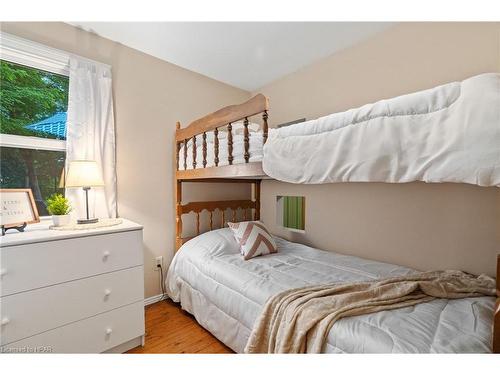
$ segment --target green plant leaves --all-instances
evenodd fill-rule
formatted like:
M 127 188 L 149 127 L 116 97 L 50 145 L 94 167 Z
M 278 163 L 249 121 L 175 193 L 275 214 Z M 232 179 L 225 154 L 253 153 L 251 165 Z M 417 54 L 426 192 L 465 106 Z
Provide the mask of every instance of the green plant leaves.
M 68 214 L 71 210 L 68 199 L 63 196 L 63 195 L 55 193 L 48 198 L 46 202 L 48 212 L 52 215 L 64 215 Z

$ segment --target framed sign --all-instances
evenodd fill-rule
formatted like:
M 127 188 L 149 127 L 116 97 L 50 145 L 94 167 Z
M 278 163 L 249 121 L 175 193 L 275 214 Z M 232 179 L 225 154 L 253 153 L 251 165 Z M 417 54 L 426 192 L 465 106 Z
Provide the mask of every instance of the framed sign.
M 5 229 L 23 227 L 27 224 L 36 223 L 40 221 L 37 209 L 31 189 L 0 189 L 0 223 L 3 233 Z

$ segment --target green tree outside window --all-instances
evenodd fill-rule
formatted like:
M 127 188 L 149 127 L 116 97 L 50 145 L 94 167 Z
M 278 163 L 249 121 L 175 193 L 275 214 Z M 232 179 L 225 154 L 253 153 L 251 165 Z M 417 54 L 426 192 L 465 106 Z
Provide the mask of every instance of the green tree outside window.
M 4 61 L 0 61 L 0 133 L 15 135 L 57 139 L 65 138 L 47 132 L 30 130 L 25 127 L 47 118 L 58 112 L 67 112 L 69 78 L 64 76 L 33 68 L 19 65 Z M 31 188 L 40 214 L 47 215 L 44 202 L 51 194 L 62 191 L 59 187 L 59 181 L 65 160 L 65 153 L 61 151 L 49 151 L 10 147 L 0 147 L 0 188 Z

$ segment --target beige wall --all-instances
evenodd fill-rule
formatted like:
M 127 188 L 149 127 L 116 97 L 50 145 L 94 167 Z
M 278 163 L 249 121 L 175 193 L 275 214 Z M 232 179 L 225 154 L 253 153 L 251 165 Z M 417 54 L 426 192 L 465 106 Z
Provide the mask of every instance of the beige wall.
M 6 32 L 108 64 L 112 65 L 117 145 L 118 207 L 119 215 L 128 218 L 144 225 L 145 296 L 149 297 L 160 293 L 158 272 L 154 271 L 153 260 L 156 256 L 163 255 L 167 266 L 170 262 L 174 248 L 173 161 L 173 141 L 176 120 L 180 120 L 183 125 L 220 107 L 246 100 L 249 96 L 248 92 L 240 90 L 168 63 L 122 45 L 62 23 L 1 23 L 1 29 Z M 250 190 L 242 185 L 224 186 L 204 185 L 196 194 L 188 186 L 184 196 L 185 200 L 220 199 L 239 199 L 247 197 Z
M 337 184 L 310 186 L 285 184 L 273 181 L 264 181 L 263 186 L 262 218 L 277 234 L 321 248 L 409 266 L 421 269 L 460 268 L 476 273 L 485 272 L 494 274 L 496 252 L 500 254 L 500 190 L 496 188 L 483 188 L 458 184 L 430 184 L 416 183 L 392 185 L 388 184 Z M 259 90 L 270 98 L 270 123 L 276 124 L 304 117 L 309 119 L 358 106 L 371 102 L 431 87 L 485 72 L 500 71 L 500 23 L 408 23 L 397 25 L 361 43 L 272 83 Z M 275 225 L 275 195 L 306 195 L 306 234 L 288 232 Z

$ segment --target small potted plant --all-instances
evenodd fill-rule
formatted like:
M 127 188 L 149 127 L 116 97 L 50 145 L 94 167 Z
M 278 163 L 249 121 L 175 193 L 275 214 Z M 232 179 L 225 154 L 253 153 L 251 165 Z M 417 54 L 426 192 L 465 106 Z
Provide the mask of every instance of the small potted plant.
M 68 199 L 63 196 L 63 195 L 55 193 L 48 198 L 46 202 L 48 211 L 52 216 L 54 226 L 61 226 L 69 224 L 70 220 L 70 216 L 69 213 L 71 210 Z

